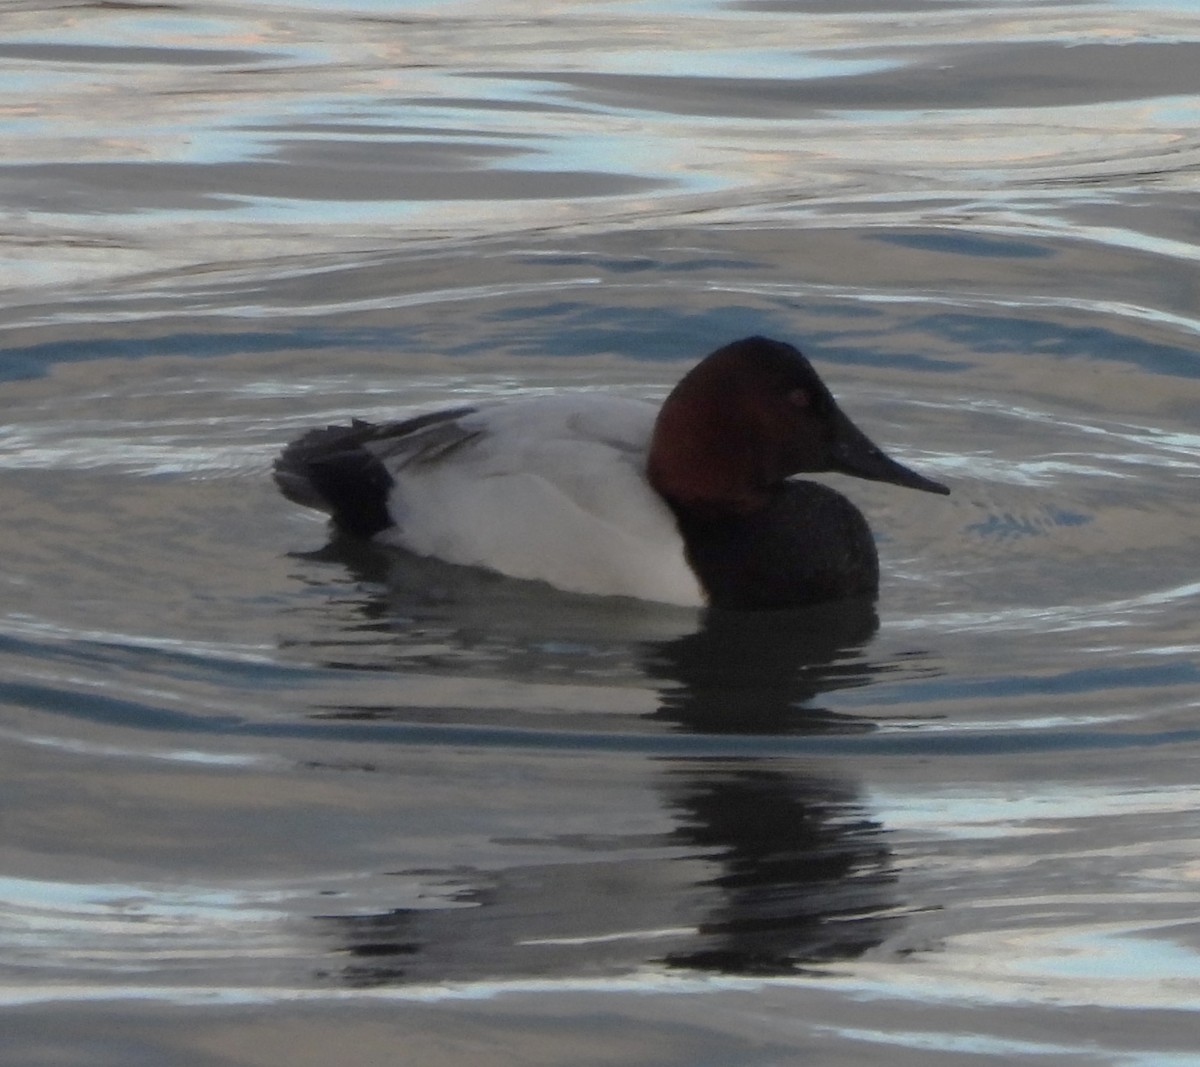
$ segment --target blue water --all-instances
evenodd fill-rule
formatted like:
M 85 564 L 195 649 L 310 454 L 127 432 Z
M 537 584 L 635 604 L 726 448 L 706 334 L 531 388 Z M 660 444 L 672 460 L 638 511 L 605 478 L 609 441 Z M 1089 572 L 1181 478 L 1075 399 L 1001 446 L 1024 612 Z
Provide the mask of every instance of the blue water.
M 0 500 L 0 783 L 0 1061 L 17 1064 L 676 1064 L 1194 1063 L 1200 960 L 1196 927 L 1200 338 L 1196 177 L 1200 160 L 1200 29 L 1190 4 L 820 3 L 311 3 L 243 5 L 14 5 L 0 47 Z M 341 542 L 275 492 L 268 472 L 279 447 L 310 426 L 498 396 L 583 388 L 656 398 L 712 347 L 753 331 L 800 344 L 854 418 L 895 456 L 953 487 L 948 499 L 840 480 L 877 532 L 884 576 L 879 600 L 761 617 L 726 617 L 578 596 Z

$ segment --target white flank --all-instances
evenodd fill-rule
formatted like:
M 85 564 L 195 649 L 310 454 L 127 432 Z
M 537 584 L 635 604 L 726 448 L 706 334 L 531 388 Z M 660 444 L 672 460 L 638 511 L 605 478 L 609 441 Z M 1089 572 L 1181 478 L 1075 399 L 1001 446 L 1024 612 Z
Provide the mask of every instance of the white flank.
M 703 605 L 703 592 L 684 555 L 684 547 L 671 512 L 645 480 L 645 462 L 657 407 L 641 401 L 597 394 L 565 394 L 493 404 L 455 420 L 463 443 L 422 454 L 419 434 L 408 452 L 403 439 L 388 446 L 383 457 L 396 482 L 388 504 L 397 526 L 381 537 L 421 554 L 454 563 L 486 567 L 514 577 L 545 581 L 564 590 L 589 594 L 627 596 L 685 606 Z

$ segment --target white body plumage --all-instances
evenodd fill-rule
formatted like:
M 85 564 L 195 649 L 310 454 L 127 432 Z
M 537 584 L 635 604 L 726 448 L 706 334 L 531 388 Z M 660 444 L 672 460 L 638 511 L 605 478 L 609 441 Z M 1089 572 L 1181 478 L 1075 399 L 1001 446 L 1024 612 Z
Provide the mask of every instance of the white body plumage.
M 670 509 L 646 480 L 645 465 L 657 407 L 649 403 L 610 395 L 577 393 L 492 403 L 401 436 L 367 444 L 395 480 L 387 501 L 394 527 L 378 535 L 377 540 L 453 563 L 487 567 L 514 577 L 545 581 L 561 589 L 580 593 L 630 596 L 684 606 L 699 606 L 706 602 L 699 582 L 685 558 L 683 542 Z

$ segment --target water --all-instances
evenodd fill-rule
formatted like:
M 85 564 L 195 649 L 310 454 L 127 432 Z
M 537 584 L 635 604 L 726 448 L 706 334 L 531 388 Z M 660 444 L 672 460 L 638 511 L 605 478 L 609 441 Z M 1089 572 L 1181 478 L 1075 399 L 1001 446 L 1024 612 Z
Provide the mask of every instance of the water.
M 1189 3 L 758 3 L 213 3 L 9 5 L 3 44 L 0 365 L 2 872 L 0 876 L 0 1054 L 12 1064 L 702 1064 L 1195 1063 L 1199 984 L 1197 792 L 1200 558 L 1197 166 L 1200 35 Z M 803 345 L 855 419 L 898 458 L 953 486 L 948 500 L 841 480 L 878 532 L 884 579 L 879 602 L 741 619 L 580 597 L 339 543 L 270 485 L 277 448 L 307 426 L 495 395 L 577 388 L 659 397 L 695 358 L 750 331 Z

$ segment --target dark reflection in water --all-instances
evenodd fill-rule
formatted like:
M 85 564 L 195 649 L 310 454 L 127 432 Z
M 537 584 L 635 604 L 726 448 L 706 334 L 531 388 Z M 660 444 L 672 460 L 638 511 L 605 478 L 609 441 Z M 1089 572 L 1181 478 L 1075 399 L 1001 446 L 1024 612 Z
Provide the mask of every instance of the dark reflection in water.
M 662 682 L 662 703 L 654 717 L 691 732 L 730 734 L 798 734 L 863 732 L 873 728 L 871 721 L 814 707 L 809 703 L 823 692 L 865 684 L 881 668 L 864 664 L 856 655 L 875 634 L 878 623 L 873 601 L 849 600 L 833 604 L 782 612 L 707 612 L 699 629 L 673 640 L 647 644 L 644 660 L 647 675 Z
M 787 974 L 818 962 L 853 957 L 882 941 L 894 919 L 885 915 L 894 879 L 880 825 L 866 816 L 853 781 L 813 775 L 780 760 L 666 761 L 663 797 L 679 822 L 674 838 L 716 859 L 718 869 L 699 884 L 717 891 L 718 897 L 698 924 L 696 944 L 666 955 L 669 965 L 729 973 Z M 809 703 L 823 692 L 865 683 L 865 670 L 853 657 L 874 634 L 878 624 L 873 601 L 850 601 L 797 611 L 764 613 L 709 612 L 697 631 L 653 648 L 647 658 L 648 673 L 666 683 L 656 717 L 697 733 L 863 733 L 875 727 L 869 720 L 814 707 Z
M 674 838 L 712 856 L 717 870 L 697 884 L 717 891 L 718 897 L 699 918 L 694 943 L 668 953 L 663 960 L 673 966 L 725 973 L 770 975 L 796 972 L 820 963 L 856 957 L 884 940 L 895 923 L 895 877 L 882 827 L 864 811 L 855 783 L 776 767 L 766 760 L 741 760 L 719 767 L 696 761 L 669 769 L 664 782 L 665 801 L 680 820 Z
M 549 842 L 568 858 L 495 870 L 395 870 L 411 901 L 414 882 L 430 906 L 400 906 L 381 913 L 316 917 L 351 961 L 326 976 L 357 986 L 544 976 L 623 975 L 650 964 L 713 974 L 792 975 L 866 952 L 892 934 L 903 910 L 885 830 L 865 807 L 857 782 L 790 758 L 722 757 L 657 757 L 658 787 L 670 829 L 638 835 L 599 833 Z M 878 626 L 871 602 L 849 602 L 820 609 L 764 614 L 710 613 L 677 619 L 666 638 L 647 638 L 644 626 L 626 637 L 625 664 L 653 683 L 661 698 L 650 718 L 676 732 L 763 735 L 869 731 L 871 721 L 814 708 L 812 701 L 830 690 L 864 684 L 871 673 L 860 654 Z M 359 580 L 388 578 L 382 588 L 366 588 L 355 615 L 402 644 L 406 625 L 424 632 L 431 616 L 462 623 L 456 637 L 469 645 L 514 643 L 513 657 L 529 653 L 514 646 L 518 634 L 545 642 L 555 619 L 581 643 L 589 605 L 594 644 L 618 643 L 625 612 L 654 613 L 648 606 L 582 602 L 455 568 L 334 544 L 317 558 L 348 564 Z M 523 612 L 497 611 L 497 601 L 524 600 Z M 502 843 L 545 848 L 545 840 Z M 487 636 L 481 595 L 493 624 Z M 395 708 L 395 717 L 409 717 L 414 709 Z

